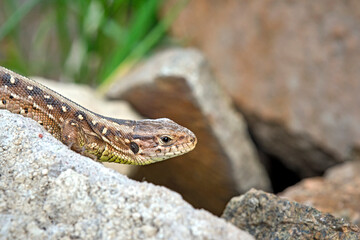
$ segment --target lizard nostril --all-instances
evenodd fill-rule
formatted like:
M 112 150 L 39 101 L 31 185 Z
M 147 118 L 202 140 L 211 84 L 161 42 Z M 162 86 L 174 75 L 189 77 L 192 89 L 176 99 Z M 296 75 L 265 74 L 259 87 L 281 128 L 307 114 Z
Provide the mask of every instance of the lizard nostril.
M 192 145 L 194 148 L 197 142 L 197 138 L 195 137 L 191 137 L 189 140 L 191 145 Z

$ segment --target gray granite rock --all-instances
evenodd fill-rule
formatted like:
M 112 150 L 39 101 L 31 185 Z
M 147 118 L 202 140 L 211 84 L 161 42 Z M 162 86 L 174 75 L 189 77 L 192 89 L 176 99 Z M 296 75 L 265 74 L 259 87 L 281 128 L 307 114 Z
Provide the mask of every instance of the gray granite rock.
M 339 218 L 343 218 L 360 226 L 360 174 L 359 176 L 360 168 L 360 161 L 349 161 L 342 164 L 332 167 L 325 172 L 324 176 L 320 177 L 307 178 L 292 186 L 283 191 L 279 196 L 313 207 L 323 212 L 327 212 Z
M 241 196 L 235 197 L 230 201 L 225 210 L 222 217 L 242 229 L 246 230 L 258 239 L 276 239 L 280 240 L 295 239 L 299 240 L 306 239 L 329 239 L 333 240 L 338 239 L 360 239 L 360 231 L 359 227 L 340 218 L 336 218 L 329 214 L 321 212 L 314 208 L 292 201 L 287 200 L 265 192 L 253 189 Z
M 39 125 L 30 119 L 1 110 L 0 117 L 0 239 L 68 239 L 72 238 L 87 239 L 253 239 L 250 235 L 203 210 L 195 210 L 177 194 L 163 187 L 159 187 L 145 182 L 141 183 L 132 180 L 87 158 L 73 152 L 50 135 Z

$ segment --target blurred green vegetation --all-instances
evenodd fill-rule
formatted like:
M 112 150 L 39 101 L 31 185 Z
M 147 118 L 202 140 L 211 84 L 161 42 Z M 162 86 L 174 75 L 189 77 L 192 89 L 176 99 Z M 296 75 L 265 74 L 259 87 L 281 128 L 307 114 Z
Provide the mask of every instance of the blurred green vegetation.
M 112 81 L 114 77 L 125 72 L 135 63 L 164 41 L 167 29 L 187 2 L 186 0 L 178 0 L 164 13 L 159 15 L 160 9 L 164 10 L 164 0 L 75 0 L 0 0 L 0 65 L 7 67 L 26 75 L 36 74 L 51 77 L 60 77 L 67 80 L 94 85 L 105 85 Z

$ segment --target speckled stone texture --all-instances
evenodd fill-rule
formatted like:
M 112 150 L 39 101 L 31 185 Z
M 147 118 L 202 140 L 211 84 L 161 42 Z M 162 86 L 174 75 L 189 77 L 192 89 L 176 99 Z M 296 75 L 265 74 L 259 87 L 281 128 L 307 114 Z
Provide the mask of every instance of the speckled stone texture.
M 314 207 L 323 212 L 327 212 L 337 217 L 340 217 L 348 220 L 360 226 L 360 174 L 359 176 L 360 168 L 360 161 L 350 161 L 340 165 L 333 167 L 326 171 L 323 177 L 308 178 L 303 180 L 295 185 L 288 188 L 279 195 L 290 200 L 293 200 L 306 205 Z
M 203 210 L 195 210 L 177 194 L 163 187 L 159 187 L 145 182 L 141 183 L 132 180 L 87 158 L 73 152 L 50 135 L 39 125 L 30 119 L 1 110 L 0 117 L 0 239 L 150 239 L 253 239 L 250 235 Z
M 275 195 L 252 189 L 242 196 L 233 198 L 226 207 L 222 217 L 242 229 L 246 230 L 258 239 L 275 239 L 279 240 L 292 239 L 302 240 L 309 239 L 329 239 L 333 240 L 338 239 L 360 239 L 360 231 L 359 227 L 334 216 L 320 212 L 314 208 L 303 205 L 299 203 L 280 198 Z

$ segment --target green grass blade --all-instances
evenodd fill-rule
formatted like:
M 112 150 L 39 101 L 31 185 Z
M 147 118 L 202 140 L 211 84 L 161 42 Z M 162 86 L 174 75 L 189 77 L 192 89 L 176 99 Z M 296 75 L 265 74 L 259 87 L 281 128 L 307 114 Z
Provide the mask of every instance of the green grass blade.
M 12 31 L 27 14 L 42 0 L 28 0 L 24 2 L 24 4 L 19 7 L 12 15 L 3 25 L 0 29 L 0 40 L 1 40 Z
M 165 16 L 162 21 L 160 21 L 158 25 L 154 27 L 152 31 L 142 40 L 140 44 L 138 44 L 136 48 L 134 48 L 124 61 L 104 80 L 99 87 L 99 91 L 102 95 L 109 87 L 118 77 L 126 74 L 134 65 L 160 41 L 168 29 L 178 16 L 179 14 L 184 8 L 188 2 L 188 0 L 179 0 L 170 10 Z
M 150 29 L 152 22 L 151 20 L 154 16 L 158 8 L 159 4 L 161 0 L 147 0 L 141 7 L 137 13 L 136 17 L 133 23 L 130 27 L 130 31 L 128 36 L 123 47 L 121 48 L 117 48 L 114 53 L 110 60 L 106 62 L 103 73 L 102 77 L 103 79 L 109 76 L 118 66 L 130 53 L 135 46 L 137 45 Z

